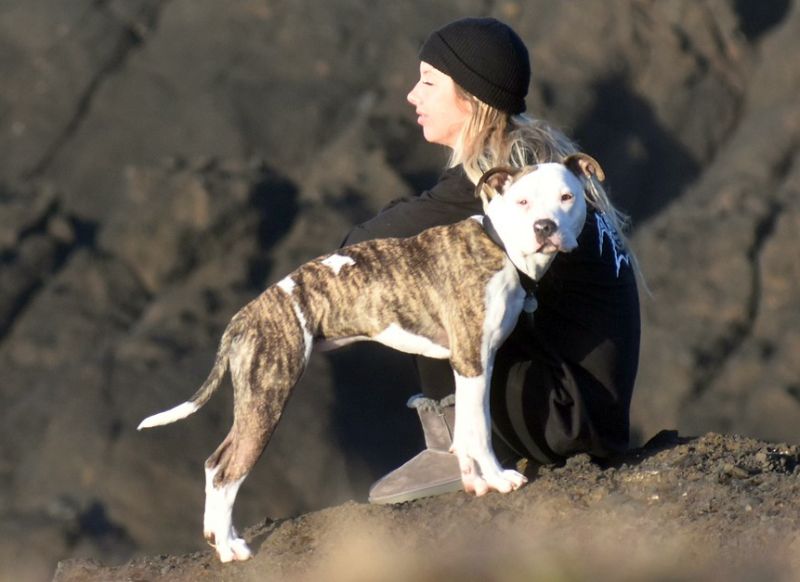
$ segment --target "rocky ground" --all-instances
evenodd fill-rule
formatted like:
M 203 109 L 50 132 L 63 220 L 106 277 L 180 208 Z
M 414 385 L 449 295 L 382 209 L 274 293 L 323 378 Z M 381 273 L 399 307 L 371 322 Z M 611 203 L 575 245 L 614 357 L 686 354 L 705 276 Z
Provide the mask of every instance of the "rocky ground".
M 211 549 L 182 555 L 156 555 L 137 558 L 124 565 L 111 567 L 87 560 L 60 562 L 53 582 L 101 582 L 139 580 L 190 581 L 320 580 L 365 581 L 447 580 L 504 581 L 527 580 L 667 580 L 800 581 L 800 447 L 710 433 L 700 438 L 683 438 L 665 430 L 644 447 L 606 466 L 595 464 L 586 456 L 573 457 L 561 468 L 541 468 L 530 484 L 515 493 L 477 498 L 458 493 L 392 506 L 371 506 L 352 502 L 290 519 L 266 520 L 246 530 L 245 536 L 257 552 L 247 563 L 221 565 Z
M 0 402 L 0 579 L 47 580 L 60 559 L 85 558 L 116 566 L 141 555 L 181 555 L 201 548 L 202 462 L 226 433 L 231 418 L 228 389 L 188 421 L 144 434 L 134 430 L 141 418 L 186 399 L 206 376 L 222 329 L 237 308 L 302 262 L 336 247 L 353 224 L 370 216 L 394 197 L 416 193 L 432 183 L 444 163 L 444 152 L 423 142 L 404 96 L 415 81 L 418 46 L 431 29 L 461 15 L 489 14 L 511 22 L 530 46 L 535 74 L 527 109 L 563 128 L 605 167 L 612 199 L 634 218 L 633 242 L 653 295 L 643 295 L 643 343 L 632 420 L 637 445 L 667 427 L 685 434 L 740 434 L 774 443 L 800 443 L 800 295 L 800 255 L 794 251 L 800 219 L 800 55 L 800 6 L 796 0 L 573 0 L 481 1 L 261 0 L 9 0 L 0 7 Z M 267 515 L 279 520 L 363 499 L 369 483 L 421 447 L 419 428 L 404 403 L 417 387 L 407 357 L 373 347 L 356 347 L 314 359 L 237 505 L 246 524 Z M 330 515 L 379 520 L 436 510 L 436 502 L 391 510 L 349 505 L 276 526 L 275 532 Z M 553 472 L 506 501 L 529 499 L 540 520 L 555 523 L 535 495 L 563 473 Z M 713 470 L 696 481 L 722 487 L 753 484 L 771 472 L 718 484 Z M 776 498 L 789 502 L 792 477 L 775 473 Z M 582 507 L 556 503 L 559 511 L 581 516 Z M 672 500 L 631 505 L 655 511 Z M 463 503 L 479 513 L 491 500 Z M 740 518 L 753 525 L 759 508 Z M 262 551 L 251 567 L 277 553 Z M 723 533 L 740 522 L 718 523 Z

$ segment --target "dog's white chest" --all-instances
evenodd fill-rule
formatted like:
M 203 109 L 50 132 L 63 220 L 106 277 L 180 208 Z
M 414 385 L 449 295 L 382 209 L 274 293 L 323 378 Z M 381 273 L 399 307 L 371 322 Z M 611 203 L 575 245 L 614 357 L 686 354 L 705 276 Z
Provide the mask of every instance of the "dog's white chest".
M 504 269 L 495 274 L 489 282 L 485 292 L 486 314 L 483 326 L 483 339 L 482 354 L 486 354 L 489 350 L 497 349 L 514 328 L 525 301 L 525 292 L 519 281 L 519 277 L 513 264 L 509 260 Z
M 315 341 L 314 350 L 322 352 L 332 350 L 357 342 L 369 340 L 374 341 L 403 352 L 438 359 L 447 359 L 451 356 L 449 349 L 415 332 L 406 330 L 394 322 L 372 337 L 366 335 L 331 338 Z
M 391 323 L 388 327 L 373 338 L 374 340 L 387 346 L 407 353 L 411 353 L 436 359 L 446 359 L 450 357 L 450 351 L 449 349 L 434 342 L 427 338 L 410 331 L 404 329 L 395 323 Z

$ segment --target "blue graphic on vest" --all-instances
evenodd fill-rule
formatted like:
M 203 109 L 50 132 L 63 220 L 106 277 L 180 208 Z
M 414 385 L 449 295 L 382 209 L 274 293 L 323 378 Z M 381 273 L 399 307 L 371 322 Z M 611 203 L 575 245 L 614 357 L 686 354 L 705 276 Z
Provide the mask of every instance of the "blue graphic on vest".
M 599 253 L 602 257 L 604 246 L 604 238 L 609 239 L 614 256 L 617 277 L 619 277 L 620 268 L 623 262 L 630 266 L 630 256 L 625 248 L 617 231 L 602 212 L 596 212 L 595 214 L 599 239 Z

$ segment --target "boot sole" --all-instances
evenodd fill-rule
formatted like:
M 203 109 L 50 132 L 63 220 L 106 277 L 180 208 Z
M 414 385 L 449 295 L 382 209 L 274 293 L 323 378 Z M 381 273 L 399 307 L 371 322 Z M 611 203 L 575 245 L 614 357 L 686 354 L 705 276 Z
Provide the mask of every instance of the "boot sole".
M 462 489 L 462 482 L 459 477 L 457 480 L 446 482 L 419 490 L 403 492 L 398 494 L 379 497 L 369 497 L 369 503 L 374 504 L 395 504 L 402 503 L 428 497 L 431 497 L 458 491 Z

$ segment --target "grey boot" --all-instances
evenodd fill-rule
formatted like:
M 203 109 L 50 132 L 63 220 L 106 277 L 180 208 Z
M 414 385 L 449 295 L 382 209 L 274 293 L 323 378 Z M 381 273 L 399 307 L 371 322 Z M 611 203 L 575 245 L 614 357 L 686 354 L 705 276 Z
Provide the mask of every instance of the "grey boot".
M 398 503 L 459 490 L 462 486 L 460 469 L 456 456 L 449 452 L 452 442 L 455 414 L 455 396 L 451 395 L 439 401 L 416 395 L 409 400 L 407 405 L 411 408 L 416 408 L 422 425 L 427 448 L 398 468 L 383 477 L 372 486 L 369 493 L 369 503 L 380 504 Z

